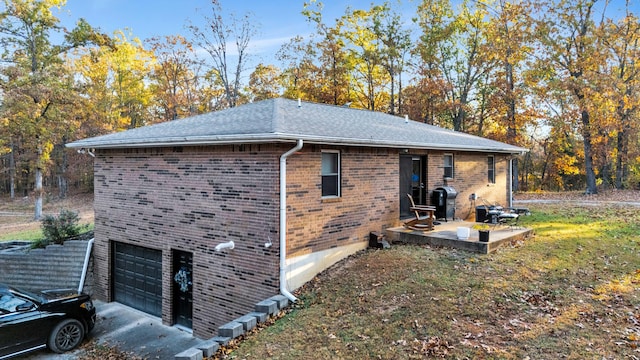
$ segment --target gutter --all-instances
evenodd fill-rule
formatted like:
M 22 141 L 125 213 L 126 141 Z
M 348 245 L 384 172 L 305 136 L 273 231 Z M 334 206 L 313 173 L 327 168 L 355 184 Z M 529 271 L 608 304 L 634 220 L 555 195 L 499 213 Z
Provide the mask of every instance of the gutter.
M 298 299 L 287 290 L 286 281 L 286 198 L 287 194 L 286 189 L 286 161 L 289 156 L 298 151 L 303 147 L 303 140 L 298 138 L 296 146 L 285 153 L 280 158 L 280 226 L 279 230 L 280 242 L 280 290 L 281 294 L 287 297 L 290 301 L 294 302 Z
M 304 140 L 309 143 L 328 145 L 347 146 L 358 146 L 382 148 L 387 148 L 437 150 L 480 152 L 490 152 L 508 154 L 520 154 L 527 153 L 527 149 L 514 146 L 503 147 L 479 146 L 474 145 L 458 146 L 448 143 L 416 143 L 378 140 L 370 139 L 348 139 L 320 136 L 311 136 L 299 134 L 270 133 L 268 134 L 244 134 L 240 136 L 233 135 L 209 136 L 198 136 L 167 138 L 154 138 L 108 141 L 88 141 L 82 140 L 66 144 L 65 147 L 76 148 L 105 149 L 161 147 L 188 146 L 223 145 L 245 144 L 275 142 L 288 142 L 300 140 Z
M 95 238 L 93 238 L 88 241 L 82 273 L 78 288 L 78 294 L 82 293 L 87 272 L 93 243 Z

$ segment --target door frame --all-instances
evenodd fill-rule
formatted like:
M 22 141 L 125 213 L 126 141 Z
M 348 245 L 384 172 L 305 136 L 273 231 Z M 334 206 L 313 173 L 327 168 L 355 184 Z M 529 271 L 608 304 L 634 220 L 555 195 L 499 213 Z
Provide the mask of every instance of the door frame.
M 427 155 L 401 154 L 399 161 L 399 189 L 400 219 L 412 216 L 409 201 L 407 194 L 411 194 L 417 204 L 427 204 L 427 197 L 428 193 L 427 186 Z M 413 171 L 417 169 L 417 174 Z

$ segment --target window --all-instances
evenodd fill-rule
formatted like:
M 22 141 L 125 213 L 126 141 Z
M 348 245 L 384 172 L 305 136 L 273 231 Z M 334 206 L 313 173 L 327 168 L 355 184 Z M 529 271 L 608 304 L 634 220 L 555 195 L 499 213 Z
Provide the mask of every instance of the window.
M 340 153 L 336 151 L 322 151 L 322 197 L 340 197 Z
M 489 155 L 487 158 L 487 170 L 488 182 L 492 184 L 495 184 L 495 159 L 493 155 Z
M 453 154 L 445 154 L 444 157 L 444 178 L 454 178 L 454 159 Z

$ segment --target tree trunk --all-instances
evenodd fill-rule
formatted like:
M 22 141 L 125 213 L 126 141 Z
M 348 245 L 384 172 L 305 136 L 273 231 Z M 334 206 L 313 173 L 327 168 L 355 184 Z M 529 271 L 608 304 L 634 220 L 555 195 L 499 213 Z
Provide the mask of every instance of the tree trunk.
M 517 142 L 516 136 L 517 134 L 515 114 L 516 114 L 516 108 L 514 92 L 513 70 L 513 66 L 510 64 L 508 58 L 505 63 L 507 65 L 505 66 L 507 85 L 507 97 L 506 101 L 507 109 L 507 137 L 508 141 L 512 144 L 516 144 Z
M 625 105 L 624 101 L 620 101 L 617 111 L 618 116 L 620 120 L 619 128 L 617 136 L 617 145 L 616 170 L 615 175 L 616 173 L 615 185 L 617 189 L 624 189 L 626 186 L 629 168 L 628 161 L 629 163 L 629 142 L 632 120 L 631 121 L 629 112 L 625 109 Z M 632 96 L 631 87 L 628 87 L 624 94 L 630 97 Z
M 332 56 L 332 73 L 333 93 L 333 97 L 334 105 L 339 106 L 340 104 L 338 103 L 339 99 L 338 87 L 337 72 L 337 62 L 335 54 L 333 51 Z
M 16 181 L 15 176 L 16 172 L 15 161 L 15 150 L 13 142 L 13 139 L 11 139 L 9 157 L 9 162 L 10 192 L 10 199 L 13 200 L 15 199 L 15 183 Z
M 628 166 L 627 162 L 628 156 L 628 136 L 626 131 L 619 131 L 617 137 L 617 147 L 616 170 L 616 174 L 615 185 L 616 189 L 624 189 L 626 183 L 628 171 Z
M 590 117 L 588 110 L 583 109 L 581 115 L 582 123 L 583 127 L 584 151 L 585 163 L 586 185 L 586 192 L 589 194 L 597 194 L 596 180 L 595 173 L 593 169 L 592 146 L 591 140 Z
M 67 153 L 64 148 L 61 148 L 62 154 L 60 168 L 60 172 L 58 175 L 58 180 L 59 194 L 60 198 L 66 198 L 68 187 L 68 182 L 66 176 L 66 172 L 68 164 Z M 63 143 L 66 143 L 66 138 L 63 138 Z
M 403 115 L 403 104 L 402 89 L 403 91 L 402 84 L 402 71 L 400 71 L 398 75 L 398 99 L 397 103 L 398 109 L 398 113 L 399 115 Z
M 544 185 L 546 180 L 547 169 L 549 166 L 549 164 L 551 156 L 549 148 L 549 144 L 547 140 L 543 145 L 544 153 L 544 160 L 542 164 L 542 168 L 540 178 L 540 188 L 544 189 Z M 549 190 L 549 186 L 548 188 L 545 190 Z M 528 153 L 528 155 L 530 154 L 532 153 Z
M 467 101 L 467 94 L 463 93 L 459 101 L 460 102 L 457 107 L 453 120 L 453 126 L 455 131 L 463 131 L 464 128 L 463 125 L 466 119 L 466 112 L 465 108 Z
M 394 115 L 395 115 L 395 84 L 394 77 L 395 79 L 395 72 L 394 65 L 390 63 L 388 72 L 390 76 L 391 81 L 390 86 L 390 105 L 389 114 Z
M 519 182 L 519 188 L 523 189 L 523 191 L 528 191 L 529 189 L 528 177 L 529 171 L 529 162 L 530 154 L 529 152 L 524 155 L 524 156 L 522 168 L 522 177 L 520 181 Z M 521 188 L 520 184 L 522 184 Z
M 42 216 L 43 196 L 43 179 L 42 168 L 38 166 L 35 172 L 35 201 L 34 220 L 40 220 Z

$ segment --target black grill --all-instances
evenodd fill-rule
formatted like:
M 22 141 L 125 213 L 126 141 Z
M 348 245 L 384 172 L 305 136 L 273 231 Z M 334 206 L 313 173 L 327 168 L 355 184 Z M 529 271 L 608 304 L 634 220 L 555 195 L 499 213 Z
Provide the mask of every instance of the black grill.
M 435 215 L 437 219 L 444 219 L 446 222 L 449 218 L 454 221 L 455 215 L 455 200 L 457 196 L 457 191 L 453 187 L 447 186 L 439 187 L 432 191 L 431 200 L 431 205 L 436 207 Z

